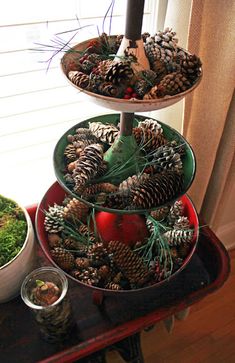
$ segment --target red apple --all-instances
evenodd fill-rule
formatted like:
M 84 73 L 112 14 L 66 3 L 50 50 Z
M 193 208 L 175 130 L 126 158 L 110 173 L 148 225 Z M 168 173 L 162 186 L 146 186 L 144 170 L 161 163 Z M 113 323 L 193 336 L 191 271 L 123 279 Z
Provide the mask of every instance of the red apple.
M 136 214 L 117 214 L 105 212 L 101 211 L 102 212 L 97 212 L 95 218 L 97 231 L 105 244 L 112 240 L 120 241 L 127 245 L 132 246 L 138 241 L 143 241 L 149 235 L 148 230 L 146 226 L 146 221 L 144 216 Z

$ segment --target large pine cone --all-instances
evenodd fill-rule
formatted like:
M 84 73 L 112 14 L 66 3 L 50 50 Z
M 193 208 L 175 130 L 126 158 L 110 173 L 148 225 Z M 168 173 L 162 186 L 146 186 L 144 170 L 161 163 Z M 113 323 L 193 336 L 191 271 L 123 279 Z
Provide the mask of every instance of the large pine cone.
M 176 196 L 176 194 L 182 190 L 183 180 L 183 175 L 169 171 L 157 174 L 152 177 L 148 179 L 137 187 L 135 187 L 131 190 L 130 199 L 130 204 L 134 207 L 138 209 L 150 209 L 164 204 L 169 201 Z
M 88 214 L 89 208 L 86 204 L 75 198 L 72 198 L 66 205 L 64 208 L 63 213 L 64 218 L 70 220 L 75 221 L 79 220 L 84 222 L 86 219 Z
M 108 251 L 113 254 L 113 258 L 115 265 L 121 270 L 123 274 L 129 281 L 132 284 L 140 287 L 147 281 L 149 277 L 149 273 L 148 269 L 141 258 L 136 254 L 126 245 L 118 241 L 110 241 L 108 245 Z
M 124 82 L 127 82 L 133 75 L 133 71 L 131 67 L 129 62 L 116 62 L 111 65 L 106 74 L 105 78 L 107 82 L 111 82 L 114 84 L 118 85 Z
M 98 144 L 91 144 L 85 148 L 82 154 L 79 158 L 75 163 L 75 168 L 73 171 L 73 178 L 75 182 L 75 185 L 74 190 L 77 192 L 81 192 L 87 182 L 94 178 L 103 162 L 103 149 L 102 145 Z
M 68 271 L 73 269 L 75 260 L 73 254 L 63 248 L 59 247 L 53 248 L 50 252 L 53 259 L 58 265 L 58 266 L 64 270 Z
M 173 73 L 166 75 L 161 81 L 158 86 L 157 91 L 157 97 L 163 97 L 166 95 L 174 95 L 185 91 L 192 86 L 190 82 L 182 73 L 178 72 L 173 72 Z
M 89 129 L 91 130 L 92 134 L 96 136 L 98 140 L 99 140 L 110 145 L 113 143 L 118 135 L 119 131 L 117 127 L 113 124 L 104 124 L 100 122 L 93 122 L 89 123 Z
M 137 186 L 144 181 L 149 178 L 149 175 L 145 173 L 144 173 L 137 175 L 133 175 L 129 177 L 119 184 L 119 188 L 118 186 L 119 191 L 123 193 L 124 194 L 128 195 L 130 191 L 130 189 L 134 187 L 135 186 Z
M 149 130 L 151 129 L 139 127 L 135 127 L 134 129 L 133 127 L 133 134 L 135 138 L 137 145 L 142 146 L 145 151 L 147 152 L 152 151 L 161 146 L 167 143 L 167 141 L 161 133 L 157 133 L 154 131 Z
M 110 183 L 106 183 L 104 182 L 102 183 L 95 184 L 88 186 L 90 187 L 85 188 L 82 194 L 83 197 L 87 198 L 96 196 L 101 193 L 107 193 L 107 194 L 116 192 L 118 188 L 114 185 Z
M 164 233 L 163 236 L 167 241 L 170 246 L 178 246 L 178 245 L 191 242 L 193 237 L 193 230 L 176 229 L 172 229 Z
M 68 77 L 71 81 L 73 83 L 77 86 L 83 89 L 87 89 L 89 88 L 90 80 L 88 75 L 83 73 L 84 72 L 76 71 L 71 71 L 68 73 Z

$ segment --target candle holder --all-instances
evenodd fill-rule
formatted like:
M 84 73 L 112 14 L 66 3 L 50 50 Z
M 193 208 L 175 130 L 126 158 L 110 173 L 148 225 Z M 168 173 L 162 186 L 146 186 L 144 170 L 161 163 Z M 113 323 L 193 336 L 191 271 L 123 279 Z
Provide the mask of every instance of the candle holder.
M 69 337 L 70 333 L 75 325 L 75 321 L 73 316 L 72 309 L 68 295 L 68 282 L 66 277 L 63 272 L 53 267 L 41 267 L 31 272 L 25 279 L 21 288 L 21 297 L 25 304 L 30 308 L 39 327 L 42 338 L 49 342 L 57 342 L 65 339 Z

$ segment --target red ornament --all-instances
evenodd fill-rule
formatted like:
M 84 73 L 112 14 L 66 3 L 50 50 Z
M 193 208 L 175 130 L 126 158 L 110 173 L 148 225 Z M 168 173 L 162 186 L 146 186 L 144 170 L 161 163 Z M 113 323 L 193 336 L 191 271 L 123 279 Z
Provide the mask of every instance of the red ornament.
M 137 214 L 129 214 L 131 215 L 123 214 L 117 214 L 105 212 L 101 211 L 102 212 L 97 212 L 95 218 L 97 231 L 105 244 L 113 240 L 122 242 L 127 245 L 132 246 L 138 241 L 142 241 L 150 235 L 146 226 L 146 221 L 144 216 Z

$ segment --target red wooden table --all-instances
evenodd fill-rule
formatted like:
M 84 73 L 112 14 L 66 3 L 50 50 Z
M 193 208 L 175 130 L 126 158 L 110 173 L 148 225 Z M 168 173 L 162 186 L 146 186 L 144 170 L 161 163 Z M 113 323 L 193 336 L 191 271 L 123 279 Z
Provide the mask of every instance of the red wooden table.
M 28 363 L 42 362 L 40 363 L 71 362 L 76 361 L 94 363 L 105 362 L 105 351 L 112 348 L 118 349 L 124 359 L 134 363 L 144 362 L 141 352 L 140 343 L 140 331 L 190 306 L 221 287 L 228 277 L 230 269 L 230 263 L 227 251 L 212 231 L 207 227 L 201 228 L 197 249 L 186 268 L 167 284 L 162 286 L 156 291 L 133 297 L 111 296 L 107 296 L 99 307 L 93 303 L 92 289 L 79 286 L 69 278 L 69 292 L 77 324 L 76 328 L 71 335 L 68 341 L 56 344 L 51 344 L 44 341 L 39 337 L 38 328 L 28 308 L 19 297 L 7 303 L 0 304 L 0 363 L 7 363 L 23 362 Z M 37 242 L 37 251 L 38 259 L 35 268 L 41 265 L 50 265 Z M 28 211 L 33 222 L 35 217 L 36 206 L 28 207 Z

